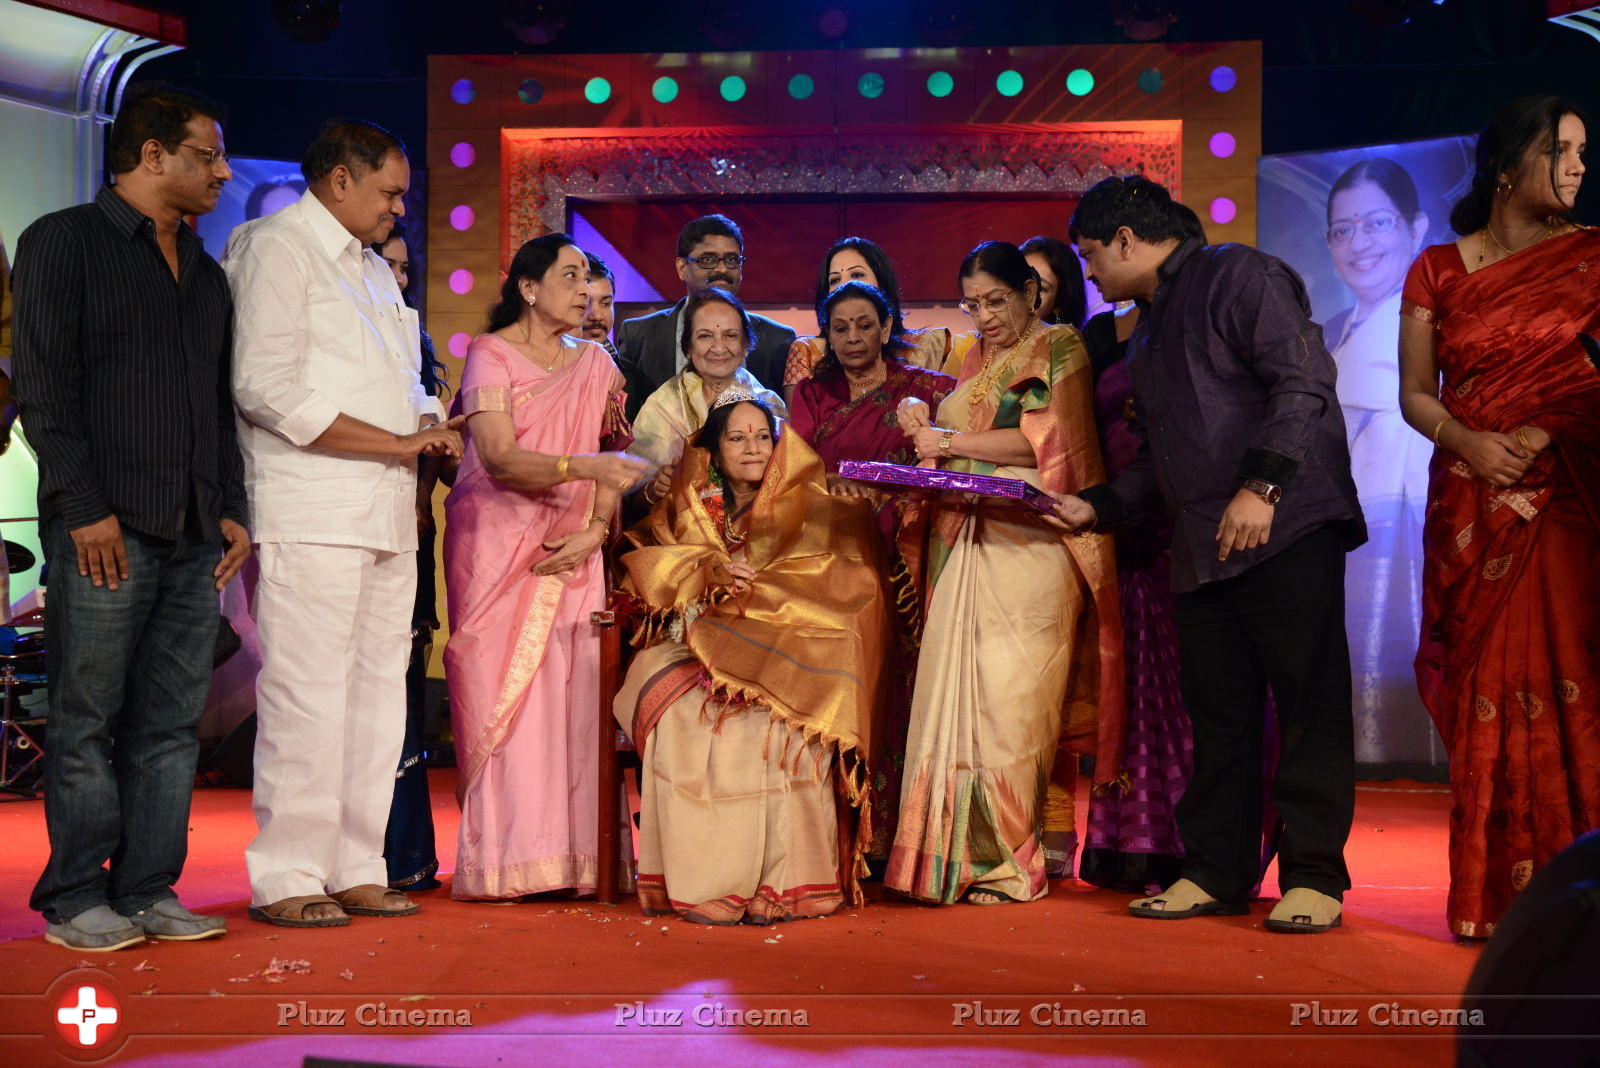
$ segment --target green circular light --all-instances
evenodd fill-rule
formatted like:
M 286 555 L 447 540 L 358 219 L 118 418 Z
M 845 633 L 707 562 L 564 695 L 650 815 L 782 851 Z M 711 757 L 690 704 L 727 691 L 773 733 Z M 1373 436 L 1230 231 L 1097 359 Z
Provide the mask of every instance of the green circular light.
M 1066 80 L 1066 87 L 1069 93 L 1079 97 L 1088 95 L 1095 87 L 1095 79 L 1092 73 L 1087 69 L 1079 68 L 1070 72 Z
M 657 102 L 664 104 L 670 103 L 677 98 L 679 91 L 678 84 L 675 79 L 669 76 L 662 76 L 655 80 L 652 87 L 652 95 Z
M 1140 90 L 1148 94 L 1152 94 L 1161 91 L 1164 85 L 1164 73 L 1158 69 L 1152 68 L 1144 71 L 1138 76 L 1137 83 Z
M 1024 79 L 1020 72 L 1013 70 L 1005 70 L 998 75 L 995 83 L 996 89 L 1003 97 L 1014 97 L 1020 94 L 1024 87 Z
M 736 102 L 740 100 L 746 95 L 747 87 L 745 80 L 737 75 L 729 75 L 723 79 L 720 85 L 720 93 L 723 99 L 729 102 Z
M 876 99 L 883 94 L 885 87 L 885 81 L 882 75 L 875 72 L 869 72 L 862 75 L 858 81 L 858 91 L 861 96 L 868 99 Z
M 792 99 L 803 100 L 810 98 L 815 90 L 815 83 L 811 76 L 803 73 L 792 76 L 788 83 L 788 92 Z
M 584 94 L 587 101 L 594 104 L 600 104 L 606 102 L 611 97 L 611 87 L 609 81 L 602 77 L 595 77 L 588 80 L 584 89 Z
M 949 96 L 953 90 L 954 84 L 953 76 L 949 73 L 944 71 L 937 71 L 929 75 L 926 85 L 928 93 L 937 98 L 944 98 Z

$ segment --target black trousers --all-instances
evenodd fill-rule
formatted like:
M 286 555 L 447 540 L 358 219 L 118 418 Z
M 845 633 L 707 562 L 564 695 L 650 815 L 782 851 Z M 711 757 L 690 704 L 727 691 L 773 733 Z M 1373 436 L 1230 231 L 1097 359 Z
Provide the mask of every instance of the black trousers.
M 1351 674 L 1344 620 L 1344 546 L 1336 529 L 1323 526 L 1243 574 L 1177 596 L 1175 615 L 1180 641 L 1182 695 L 1194 728 L 1193 773 L 1175 814 L 1188 856 L 1182 874 L 1220 900 L 1241 901 L 1261 875 L 1263 738 L 1266 693 L 1271 686 L 1282 744 L 1271 796 L 1282 822 L 1278 848 L 1280 888 L 1306 887 L 1338 898 L 1351 886 L 1342 852 L 1354 817 L 1354 766 Z

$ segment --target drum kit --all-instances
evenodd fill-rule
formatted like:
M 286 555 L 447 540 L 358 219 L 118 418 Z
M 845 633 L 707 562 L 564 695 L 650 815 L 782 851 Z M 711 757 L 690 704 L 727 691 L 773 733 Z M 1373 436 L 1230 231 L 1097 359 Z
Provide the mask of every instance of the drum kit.
M 43 767 L 44 718 L 33 715 L 21 700 L 47 688 L 44 637 L 44 590 L 41 586 L 13 605 L 0 605 L 7 617 L 0 625 L 0 791 L 34 798 L 38 793 Z M 32 569 L 37 562 L 34 554 L 22 545 L 4 542 L 7 571 L 13 575 Z

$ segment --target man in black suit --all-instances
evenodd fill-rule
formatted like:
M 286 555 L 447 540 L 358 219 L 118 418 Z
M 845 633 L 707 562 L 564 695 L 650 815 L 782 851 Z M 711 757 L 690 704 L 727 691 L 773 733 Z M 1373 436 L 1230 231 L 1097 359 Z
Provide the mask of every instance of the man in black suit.
M 677 245 L 677 271 L 686 288 L 686 296 L 670 308 L 623 322 L 616 335 L 621 366 L 627 381 L 627 416 L 635 418 L 647 397 L 688 364 L 680 345 L 683 325 L 681 315 L 688 295 L 713 285 L 736 293 L 741 283 L 744 260 L 742 235 L 738 225 L 724 215 L 712 214 L 692 220 L 680 232 Z M 746 357 L 746 367 L 765 387 L 782 394 L 784 370 L 790 345 L 797 338 L 794 329 L 752 312 L 750 318 L 756 334 L 756 344 Z

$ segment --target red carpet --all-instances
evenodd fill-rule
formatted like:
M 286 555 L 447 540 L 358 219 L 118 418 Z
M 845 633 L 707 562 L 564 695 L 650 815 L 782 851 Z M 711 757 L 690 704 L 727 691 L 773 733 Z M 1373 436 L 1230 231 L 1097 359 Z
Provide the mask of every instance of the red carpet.
M 1274 935 L 1260 927 L 1269 905 L 1257 904 L 1251 916 L 1161 923 L 1128 918 L 1125 895 L 1063 882 L 1042 902 L 1015 906 L 931 908 L 897 901 L 771 929 L 705 927 L 639 916 L 630 898 L 614 909 L 580 901 L 498 906 L 452 902 L 446 889 L 421 896 L 423 912 L 404 919 L 358 918 L 342 930 L 290 931 L 249 921 L 241 851 L 254 830 L 246 791 L 212 790 L 195 793 L 189 866 L 178 889 L 188 905 L 228 916 L 231 934 L 210 942 L 148 944 L 113 954 L 80 955 L 48 944 L 25 900 L 46 854 L 41 803 L 0 802 L 0 939 L 0 1065 L 62 1064 L 48 988 L 84 960 L 121 1004 L 115 1063 L 292 1065 L 307 1055 L 415 1065 L 584 1064 L 625 1057 L 663 1063 L 864 1064 L 991 1061 L 1142 1065 L 1450 1063 L 1450 1027 L 1400 1022 L 1395 1010 L 1453 1008 L 1477 954 L 1450 941 L 1443 921 L 1448 797 L 1443 788 L 1402 782 L 1362 786 L 1348 855 L 1354 880 L 1341 930 L 1316 937 Z M 434 772 L 434 803 L 444 867 L 452 867 L 456 824 L 452 774 Z

